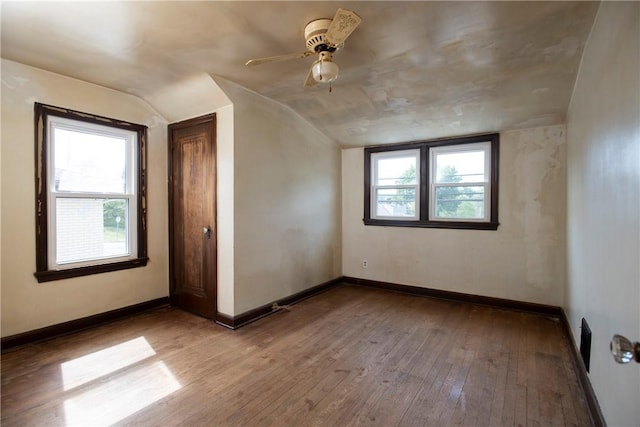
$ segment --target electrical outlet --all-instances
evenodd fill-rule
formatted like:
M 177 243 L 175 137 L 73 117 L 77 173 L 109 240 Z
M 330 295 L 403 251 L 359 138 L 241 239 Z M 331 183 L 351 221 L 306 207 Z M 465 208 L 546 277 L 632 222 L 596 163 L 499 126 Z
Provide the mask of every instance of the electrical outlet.
M 368 261 L 367 260 L 363 260 L 362 263 L 362 267 L 363 269 L 367 269 L 368 265 Z

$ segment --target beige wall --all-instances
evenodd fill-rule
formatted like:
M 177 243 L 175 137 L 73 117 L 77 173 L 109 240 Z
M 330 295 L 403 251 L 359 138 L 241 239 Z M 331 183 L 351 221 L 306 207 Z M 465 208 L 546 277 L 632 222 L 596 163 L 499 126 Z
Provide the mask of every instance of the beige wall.
M 167 239 L 166 132 L 166 121 L 143 101 L 133 96 L 8 61 L 3 59 L 1 64 L 2 80 L 2 153 L 1 158 L 2 206 L 1 243 L 2 337 L 99 313 L 168 295 Z M 33 105 L 35 101 L 138 123 L 149 127 L 147 160 L 148 188 L 148 252 L 150 260 L 146 267 L 38 284 L 33 275 L 35 268 L 34 155 L 34 136 Z
M 234 257 L 234 315 L 239 314 L 341 276 L 340 189 L 340 149 L 336 144 L 287 107 L 270 100 L 222 79 L 215 79 L 234 104 Z
M 217 137 L 217 220 L 217 308 L 219 312 L 230 316 L 234 315 L 234 231 L 234 125 L 234 108 L 232 104 L 216 110 Z
M 363 226 L 363 149 L 343 150 L 342 168 L 343 180 L 343 271 L 346 276 L 523 301 L 559 305 L 563 302 L 564 273 L 565 187 L 565 126 L 555 126 L 505 132 L 501 133 L 500 149 L 499 228 L 493 231 Z M 361 268 L 363 259 L 368 260 L 368 269 Z
M 586 319 L 592 330 L 592 342 L 590 378 L 608 426 L 631 426 L 640 423 L 640 364 L 621 366 L 614 362 L 609 351 L 609 341 L 616 332 L 636 341 L 640 339 L 640 66 L 640 2 L 621 3 L 602 2 L 586 47 L 568 114 L 568 168 L 567 284 L 566 307 L 574 336 L 579 343 L 581 317 Z

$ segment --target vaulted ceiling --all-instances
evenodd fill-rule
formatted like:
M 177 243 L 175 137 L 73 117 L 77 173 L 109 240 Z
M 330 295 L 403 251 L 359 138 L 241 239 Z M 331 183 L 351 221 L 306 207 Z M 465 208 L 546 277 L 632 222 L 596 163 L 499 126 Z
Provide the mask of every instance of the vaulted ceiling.
M 225 78 L 290 107 L 344 147 L 408 141 L 563 123 L 585 43 L 599 5 L 594 2 L 392 2 L 370 1 L 334 2 L 209 1 L 201 2 L 164 1 L 150 2 L 118 1 L 114 2 L 2 2 L 2 57 L 147 98 L 152 94 L 197 72 Z M 248 67 L 243 64 L 252 58 L 305 51 L 303 31 L 309 21 L 323 17 L 332 18 L 338 7 L 354 10 L 363 21 L 333 58 L 341 71 L 330 92 L 328 86 L 302 87 L 313 57 Z

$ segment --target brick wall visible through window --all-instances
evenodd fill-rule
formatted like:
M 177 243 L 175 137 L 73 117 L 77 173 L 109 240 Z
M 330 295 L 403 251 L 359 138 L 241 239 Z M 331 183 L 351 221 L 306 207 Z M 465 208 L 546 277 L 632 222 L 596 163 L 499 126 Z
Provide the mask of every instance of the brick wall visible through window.
M 103 227 L 103 201 L 99 199 L 74 199 L 57 199 L 56 215 L 57 245 L 56 250 L 58 262 L 70 262 L 105 257 L 104 247 L 105 241 Z

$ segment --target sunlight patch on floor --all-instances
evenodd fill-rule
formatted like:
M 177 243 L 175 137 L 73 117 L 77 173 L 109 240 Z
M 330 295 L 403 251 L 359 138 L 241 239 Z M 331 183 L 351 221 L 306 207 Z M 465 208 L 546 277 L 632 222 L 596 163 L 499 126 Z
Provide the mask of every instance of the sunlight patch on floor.
M 139 337 L 61 364 L 63 387 L 69 398 L 64 401 L 64 410 L 67 426 L 107 426 L 117 422 L 180 389 L 181 385 L 176 379 L 163 361 L 157 359 L 155 351 L 144 337 Z
M 65 401 L 64 408 L 67 426 L 109 426 L 127 417 L 170 394 L 180 389 L 181 385 L 162 361 L 157 361 L 149 365 L 145 365 L 117 377 Z
M 61 364 L 62 375 L 64 390 L 66 391 L 131 365 L 152 356 L 156 354 L 153 349 L 144 337 L 137 338 L 84 356 L 83 356 Z

